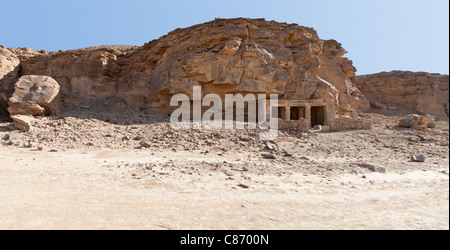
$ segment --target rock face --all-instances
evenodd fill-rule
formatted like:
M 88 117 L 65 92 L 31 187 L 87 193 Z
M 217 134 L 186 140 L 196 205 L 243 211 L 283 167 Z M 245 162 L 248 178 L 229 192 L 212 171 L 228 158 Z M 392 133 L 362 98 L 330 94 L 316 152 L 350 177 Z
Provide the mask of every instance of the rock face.
M 297 99 L 301 100 L 316 99 L 333 99 L 339 105 L 341 91 L 348 86 L 337 88 L 332 81 L 338 79 L 342 82 L 348 80 L 348 84 L 352 85 L 348 78 L 338 64 L 351 63 L 341 58 L 343 49 L 339 46 L 340 53 L 327 52 L 326 58 L 331 60 L 329 67 L 341 72 L 320 75 L 319 70 L 325 60 L 321 60 L 325 45 L 329 47 L 327 42 L 319 38 L 315 30 L 293 24 L 280 23 L 258 19 L 218 19 L 211 22 L 173 31 L 167 35 L 145 45 L 133 55 L 129 55 L 128 58 L 140 58 L 138 62 L 124 64 L 131 66 L 121 71 L 124 81 L 119 85 L 118 96 L 129 101 L 143 98 L 142 93 L 146 93 L 145 101 L 155 107 L 168 105 L 168 98 L 175 93 L 191 94 L 192 86 L 202 86 L 203 94 L 214 93 L 221 95 L 228 93 L 254 93 L 279 94 L 280 99 Z M 356 99 L 350 96 L 344 106 L 350 105 L 349 111 L 359 109 Z
M 352 83 L 351 78 L 355 77 L 356 69 L 353 65 L 351 60 L 343 56 L 348 52 L 335 40 L 326 40 L 324 43 L 320 57 L 320 65 L 318 74 L 321 78 L 325 79 L 334 85 L 339 91 L 339 96 L 338 100 L 341 113 L 362 111 L 370 108 L 370 105 L 368 101 L 356 86 Z
M 58 52 L 32 51 L 25 49 L 12 49 L 21 58 L 21 74 L 44 75 L 54 78 L 61 86 L 61 97 L 64 105 L 69 106 L 84 98 L 91 99 L 114 96 L 124 99 L 128 104 L 142 108 L 168 108 L 170 97 L 177 93 L 191 94 L 193 86 L 202 86 L 202 94 L 215 93 L 222 95 L 229 93 L 254 93 L 279 94 L 280 98 L 293 100 L 324 99 L 335 100 L 336 111 L 344 113 L 368 109 L 369 103 L 350 80 L 356 70 L 352 65 L 351 61 L 343 57 L 345 50 L 334 40 L 325 41 L 319 38 L 314 29 L 292 24 L 281 23 L 259 19 L 236 18 L 238 19 L 219 19 L 187 28 L 174 30 L 168 34 L 141 47 L 123 46 L 108 46 Z
M 396 71 L 384 72 L 375 74 L 358 76 L 352 78 L 352 82 L 362 91 L 367 99 L 373 104 L 377 102 L 388 104 L 393 104 L 429 114 L 445 117 L 449 116 L 449 75 L 433 74 L 422 72 Z
M 371 106 L 391 110 L 400 106 L 435 115 L 449 117 L 448 75 L 396 71 L 371 75 L 355 76 L 356 70 L 351 61 L 343 56 L 346 52 L 336 40 L 321 40 L 314 29 L 297 25 L 259 19 L 235 18 L 237 19 L 220 19 L 186 28 L 173 31 L 140 47 L 132 46 L 105 46 L 57 52 L 37 51 L 25 48 L 0 48 L 0 113 L 5 113 L 6 103 L 14 91 L 14 83 L 18 80 L 20 67 L 20 75 L 38 75 L 51 77 L 59 83 L 61 101 L 64 106 L 71 106 L 79 103 L 84 99 L 94 99 L 107 97 L 119 97 L 130 105 L 141 108 L 161 108 L 168 111 L 171 96 L 178 93 L 192 94 L 192 86 L 201 86 L 203 95 L 214 93 L 222 96 L 228 93 L 250 93 L 279 94 L 279 99 L 294 100 L 325 99 L 335 103 L 335 113 L 344 114 L 367 110 Z M 40 113 L 38 106 L 28 106 L 34 112 Z
M 189 94 L 193 86 L 203 85 L 204 94 L 211 93 L 229 93 L 244 92 L 280 94 L 282 98 L 300 98 L 304 99 L 321 98 L 335 98 L 327 94 L 332 92 L 329 85 L 316 77 L 320 64 L 319 57 L 322 51 L 323 42 L 313 29 L 298 26 L 260 20 L 235 19 L 233 20 L 218 20 L 184 29 L 174 31 L 156 41 L 146 44 L 138 54 L 144 61 L 133 65 L 123 72 L 130 78 L 127 82 L 131 83 L 142 82 L 136 86 L 145 86 L 150 77 L 149 88 L 150 96 L 159 97 L 149 101 L 164 105 L 166 97 L 178 93 L 184 93 Z M 143 63 L 154 63 L 153 70 L 145 72 L 139 69 Z M 127 98 L 129 91 L 125 88 L 119 88 L 119 96 Z
M 58 97 L 60 86 L 53 78 L 47 76 L 25 75 L 18 80 L 15 85 L 15 90 L 13 95 L 9 100 L 9 106 L 8 110 L 11 115 L 30 115 L 34 116 L 53 113 L 59 110 L 60 101 Z
M 84 99 L 92 99 L 113 96 L 117 93 L 118 81 L 118 76 L 121 69 L 117 58 L 136 47 L 130 46 L 103 46 L 74 50 L 54 52 L 36 51 L 32 52 L 25 49 L 14 49 L 21 60 L 21 73 L 25 75 L 42 75 L 49 76 L 56 80 L 60 86 L 61 98 L 63 106 L 70 106 L 76 104 Z
M 14 89 L 14 83 L 17 81 L 19 73 L 19 67 L 20 61 L 17 55 L 11 51 L 7 49 L 0 45 L 0 117 L 5 116 L 8 114 L 6 110 L 8 106 L 7 105 L 7 99 L 11 96 Z

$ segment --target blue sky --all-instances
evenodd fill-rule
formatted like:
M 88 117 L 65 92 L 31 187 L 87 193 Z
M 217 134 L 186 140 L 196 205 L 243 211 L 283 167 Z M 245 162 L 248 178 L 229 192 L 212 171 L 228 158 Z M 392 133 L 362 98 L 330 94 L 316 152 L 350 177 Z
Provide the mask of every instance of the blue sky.
M 72 0 L 46 1 L 0 0 L 0 22 L 2 26 L 0 36 L 0 45 L 8 47 L 26 47 L 49 50 L 70 49 L 101 45 L 140 45 L 157 38 L 177 28 L 181 28 L 212 20 L 217 17 L 226 18 L 240 17 L 259 18 L 263 17 L 269 20 L 292 23 L 315 28 L 322 39 L 336 39 L 349 52 L 346 56 L 351 59 L 358 70 L 357 74 L 364 74 L 395 70 L 423 71 L 449 74 L 449 0 L 410 1 L 406 0 L 382 1 L 357 0 L 351 1 L 258 1 L 254 0 L 202 1 L 118 1 L 98 0 L 94 1 Z

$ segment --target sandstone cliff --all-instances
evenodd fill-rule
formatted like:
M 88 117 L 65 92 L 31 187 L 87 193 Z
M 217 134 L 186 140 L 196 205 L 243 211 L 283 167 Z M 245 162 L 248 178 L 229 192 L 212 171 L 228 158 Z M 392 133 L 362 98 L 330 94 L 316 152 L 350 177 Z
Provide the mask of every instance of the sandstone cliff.
M 364 94 L 370 101 L 373 105 L 377 102 L 385 104 L 392 104 L 438 116 L 445 117 L 449 116 L 449 75 L 434 74 L 423 72 L 393 71 L 391 72 L 383 72 L 375 74 L 356 76 L 351 80 Z
M 107 97 L 118 97 L 123 99 L 130 105 L 142 108 L 162 107 L 168 109 L 170 96 L 177 93 L 190 93 L 193 86 L 202 86 L 203 94 L 214 93 L 223 95 L 227 93 L 252 93 L 279 94 L 282 99 L 329 99 L 335 102 L 336 112 L 343 113 L 360 111 L 369 108 L 369 103 L 349 78 L 354 77 L 356 69 L 352 66 L 352 62 L 343 56 L 346 52 L 339 43 L 333 40 L 325 41 L 319 38 L 315 30 L 297 25 L 259 19 L 236 18 L 238 19 L 219 19 L 187 28 L 174 30 L 168 34 L 141 47 L 123 46 L 106 46 L 66 51 L 52 52 L 13 48 L 9 50 L 7 57 L 14 58 L 17 66 L 17 58 L 20 58 L 20 75 L 12 73 L 10 79 L 17 79 L 23 75 L 38 75 L 49 76 L 56 80 L 60 86 L 60 94 L 63 105 L 68 106 L 76 104 L 83 99 L 93 99 Z M 13 83 L 3 82 L 2 88 L 11 90 Z M 11 96 L 11 92 L 3 91 L 7 95 Z
M 346 53 L 339 44 L 335 44 L 341 52 L 333 54 L 327 46 L 326 56 L 322 57 L 327 41 L 321 40 L 314 29 L 292 24 L 281 23 L 259 19 L 240 19 L 217 19 L 211 22 L 173 31 L 167 35 L 145 45 L 134 53 L 124 56 L 122 64 L 127 65 L 121 72 L 122 81 L 119 83 L 118 96 L 130 102 L 138 100 L 142 103 L 148 103 L 153 106 L 166 106 L 171 95 L 178 93 L 190 94 L 193 85 L 202 85 L 203 94 L 214 93 L 222 94 L 250 92 L 254 93 L 279 94 L 282 99 L 317 99 L 321 98 L 335 100 L 337 106 L 348 112 L 360 110 L 368 106 L 368 101 L 363 97 L 348 95 L 349 89 L 356 90 L 341 65 L 351 65 L 351 61 L 347 61 L 341 56 Z M 335 72 L 328 74 L 318 74 L 322 66 Z M 335 81 L 339 81 L 335 86 Z
M 18 80 L 19 72 L 19 67 L 20 61 L 17 55 L 11 51 L 7 49 L 0 45 L 0 117 L 8 114 L 6 110 L 8 106 L 7 103 L 9 96 L 11 96 L 14 89 L 14 83 Z
M 354 112 L 366 110 L 370 108 L 369 102 L 351 80 L 351 78 L 355 76 L 356 70 L 352 63 L 352 61 L 345 57 L 342 56 L 348 52 L 335 40 L 328 40 L 324 42 L 323 51 L 320 57 L 320 65 L 318 75 L 322 78 L 332 83 L 339 91 L 339 106 L 342 113 L 349 112 Z

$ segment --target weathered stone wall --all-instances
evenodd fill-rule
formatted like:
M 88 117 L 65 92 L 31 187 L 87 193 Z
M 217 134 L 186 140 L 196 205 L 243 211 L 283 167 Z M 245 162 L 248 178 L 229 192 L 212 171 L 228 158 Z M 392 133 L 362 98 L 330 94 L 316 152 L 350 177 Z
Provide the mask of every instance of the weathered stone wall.
M 135 48 L 131 46 L 106 46 L 102 47 L 96 47 L 74 50 L 55 52 L 46 52 L 32 53 L 27 50 L 15 50 L 21 60 L 21 75 L 42 75 L 49 76 L 56 80 L 61 87 L 60 92 L 64 106 L 70 106 L 76 104 L 81 100 L 86 99 L 93 99 L 114 96 L 118 90 L 118 76 L 121 69 L 118 60 L 119 56 L 123 55 Z
M 302 118 L 298 120 L 291 120 L 289 121 L 281 119 L 278 119 L 278 125 L 279 129 L 283 130 L 284 129 L 293 129 L 301 131 L 307 131 L 311 128 L 309 128 L 309 124 L 307 120 L 303 118 Z
M 333 131 L 347 130 L 354 129 L 362 129 L 367 130 L 372 128 L 372 123 L 370 120 L 366 119 L 359 118 L 345 117 L 336 117 L 330 124 L 330 130 Z

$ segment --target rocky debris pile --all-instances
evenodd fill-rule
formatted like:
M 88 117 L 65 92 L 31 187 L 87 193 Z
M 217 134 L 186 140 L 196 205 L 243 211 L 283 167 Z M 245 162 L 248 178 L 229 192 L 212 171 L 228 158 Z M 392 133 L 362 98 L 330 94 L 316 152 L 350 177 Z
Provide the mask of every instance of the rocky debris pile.
M 25 115 L 11 115 L 11 119 L 13 120 L 13 124 L 15 128 L 28 132 L 30 132 L 32 128 L 33 123 L 37 121 L 31 116 Z
M 333 133 L 292 133 L 280 129 L 277 139 L 270 141 L 260 140 L 259 131 L 246 129 L 238 130 L 179 130 L 171 128 L 168 117 L 147 113 L 125 106 L 121 108 L 115 105 L 117 100 L 109 99 L 88 103 L 84 103 L 76 108 L 66 109 L 59 113 L 48 116 L 37 116 L 31 121 L 32 127 L 27 134 L 15 129 L 10 122 L 0 123 L 0 147 L 23 148 L 38 152 L 42 151 L 63 154 L 73 150 L 85 152 L 105 152 L 118 150 L 128 152 L 138 151 L 146 155 L 164 159 L 168 157 L 201 158 L 214 159 L 215 165 L 209 167 L 220 169 L 225 174 L 224 178 L 233 178 L 247 171 L 256 171 L 263 174 L 271 171 L 281 176 L 290 171 L 328 175 L 335 173 L 363 174 L 372 172 L 371 168 L 358 165 L 360 163 L 376 163 L 390 172 L 394 169 L 402 170 L 403 164 L 418 168 L 423 165 L 411 162 L 410 155 L 421 155 L 427 158 L 427 164 L 441 164 L 448 161 L 448 122 L 437 120 L 435 129 L 426 133 L 413 129 L 385 128 L 386 124 L 395 124 L 400 117 L 384 116 L 368 113 L 365 117 L 374 121 L 374 130 L 344 131 Z
M 14 85 L 15 90 L 12 96 L 9 100 L 9 105 L 8 112 L 12 115 L 23 115 L 38 116 L 46 114 L 46 115 L 60 111 L 59 88 L 59 84 L 53 79 L 47 76 L 25 75 L 20 78 Z
M 398 127 L 409 128 L 413 128 L 418 130 L 425 131 L 429 128 L 434 128 L 436 127 L 436 123 L 432 122 L 433 117 L 427 115 L 423 115 L 411 114 L 399 120 L 397 125 Z
M 383 106 L 389 109 L 389 105 L 395 105 L 411 109 L 416 111 L 441 117 L 449 117 L 449 75 L 435 74 L 423 72 L 395 71 L 391 72 L 383 72 L 375 74 L 363 75 L 352 78 L 352 81 L 355 85 L 364 95 L 374 107 L 384 109 Z
M 170 149 L 175 152 L 180 151 L 192 151 L 199 150 L 207 154 L 222 154 L 246 149 L 250 152 L 259 152 L 263 143 L 259 136 L 260 131 L 246 129 L 229 131 L 221 130 L 209 130 L 201 129 L 181 130 L 173 129 L 170 125 L 168 116 L 163 119 L 160 115 L 144 114 L 140 111 L 125 107 L 121 109 L 115 106 L 111 107 L 107 106 L 108 112 L 98 112 L 96 108 L 88 109 L 75 109 L 70 112 L 58 113 L 57 115 L 32 117 L 19 115 L 13 118 L 29 118 L 23 120 L 29 124 L 28 133 L 22 133 L 13 130 L 11 138 L 21 142 L 30 140 L 37 145 L 43 145 L 47 148 L 65 148 L 69 149 L 84 148 L 91 148 L 95 149 L 106 148 L 114 149 L 118 148 L 139 149 L 148 149 L 154 151 Z M 291 137 L 295 140 L 294 136 L 281 134 L 282 138 Z M 25 129 L 24 125 L 16 128 Z

